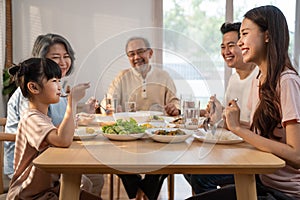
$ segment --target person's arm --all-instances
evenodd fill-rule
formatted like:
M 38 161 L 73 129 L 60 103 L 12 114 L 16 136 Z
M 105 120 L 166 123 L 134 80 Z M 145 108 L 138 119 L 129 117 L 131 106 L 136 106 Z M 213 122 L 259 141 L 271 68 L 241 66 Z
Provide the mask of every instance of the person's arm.
M 176 95 L 176 87 L 171 77 L 166 72 L 166 77 L 165 77 L 167 81 L 166 82 L 166 92 L 167 92 L 166 96 L 166 100 L 165 111 L 168 115 L 173 116 L 177 116 L 181 114 L 180 107 L 180 102 L 177 96 Z
M 237 135 L 244 139 L 244 140 L 258 149 L 267 152 L 272 153 L 282 158 L 290 165 L 298 169 L 300 168 L 300 123 L 295 121 L 291 121 L 286 123 L 286 143 L 282 143 L 277 141 L 266 138 L 254 133 L 250 130 L 240 125 L 239 116 L 240 111 L 238 107 L 236 102 L 232 101 L 232 105 L 226 107 L 225 112 L 227 125 L 230 130 Z
M 24 98 L 19 87 L 17 89 L 10 98 L 7 104 L 7 119 L 5 127 L 5 132 L 7 133 L 16 134 L 17 132 L 18 125 L 20 120 L 20 116 L 23 111 L 28 108 L 28 100 Z M 5 157 L 4 162 L 4 174 L 10 175 L 14 172 L 13 168 L 14 152 L 15 142 L 10 142 L 6 141 L 4 145 L 4 152 L 5 150 L 4 157 Z
M 55 146 L 62 147 L 66 147 L 70 146 L 72 142 L 75 129 L 75 125 L 74 121 L 76 112 L 76 108 L 77 104 L 85 95 L 85 91 L 90 87 L 89 83 L 85 83 L 83 84 L 79 84 L 72 88 L 71 92 L 68 97 L 68 102 L 64 118 L 58 129 L 53 130 L 47 135 L 46 140 L 49 143 Z
M 13 94 L 9 100 L 7 104 L 7 120 L 5 128 L 5 132 L 10 133 L 16 133 L 17 131 L 18 124 L 20 120 L 20 116 L 22 112 L 28 108 L 28 100 L 24 98 L 21 92 L 21 91 L 19 87 Z

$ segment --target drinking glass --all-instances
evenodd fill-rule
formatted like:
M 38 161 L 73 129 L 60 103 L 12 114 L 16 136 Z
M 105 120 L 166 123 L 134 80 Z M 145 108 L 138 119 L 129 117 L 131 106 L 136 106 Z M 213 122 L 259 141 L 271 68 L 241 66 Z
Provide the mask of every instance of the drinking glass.
M 195 98 L 190 98 L 192 99 L 183 100 L 183 117 L 185 125 L 185 128 L 190 129 L 197 129 L 198 127 L 199 120 L 200 114 L 200 100 L 199 100 Z
M 136 112 L 136 102 L 131 102 L 133 101 L 129 102 L 126 102 L 125 105 L 125 111 L 128 112 Z

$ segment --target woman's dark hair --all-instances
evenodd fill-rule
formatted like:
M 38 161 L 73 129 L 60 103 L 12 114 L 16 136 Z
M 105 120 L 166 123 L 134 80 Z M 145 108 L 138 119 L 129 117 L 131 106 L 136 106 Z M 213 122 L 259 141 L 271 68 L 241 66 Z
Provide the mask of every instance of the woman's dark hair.
M 64 45 L 65 48 L 70 57 L 71 61 L 71 65 L 69 69 L 66 74 L 66 76 L 70 75 L 73 70 L 74 66 L 74 61 L 75 59 L 74 54 L 75 54 L 69 42 L 62 36 L 55 34 L 49 33 L 45 35 L 39 35 L 36 40 L 33 46 L 32 52 L 32 56 L 34 57 L 41 58 L 46 58 L 47 53 L 49 52 L 49 48 L 55 44 L 59 44 L 57 43 Z
M 238 33 L 238 38 L 240 38 L 240 30 L 241 24 L 240 22 L 232 23 L 226 22 L 224 23 L 223 23 L 220 29 L 221 32 L 224 36 L 224 34 L 229 32 L 234 31 Z
M 17 86 L 20 86 L 22 93 L 24 97 L 29 98 L 31 97 L 31 94 L 28 89 L 27 84 L 30 82 L 36 82 L 42 89 L 43 87 L 42 80 L 44 79 L 49 80 L 53 78 L 61 78 L 61 70 L 57 63 L 50 59 L 46 58 L 31 58 L 24 61 L 18 65 L 14 66 L 14 68 L 19 70 L 15 74 Z
M 262 32 L 267 32 L 269 38 L 266 44 L 267 52 L 267 62 L 268 68 L 265 82 L 260 86 L 259 90 L 260 102 L 254 114 L 253 121 L 251 127 L 256 133 L 260 132 L 262 136 L 275 139 L 281 139 L 273 135 L 274 128 L 280 126 L 282 117 L 280 102 L 280 94 L 279 90 L 280 84 L 280 77 L 283 71 L 287 68 L 293 70 L 297 75 L 297 72 L 292 65 L 288 55 L 289 37 L 289 31 L 286 19 L 282 12 L 275 6 L 268 5 L 251 9 L 243 16 L 258 25 Z

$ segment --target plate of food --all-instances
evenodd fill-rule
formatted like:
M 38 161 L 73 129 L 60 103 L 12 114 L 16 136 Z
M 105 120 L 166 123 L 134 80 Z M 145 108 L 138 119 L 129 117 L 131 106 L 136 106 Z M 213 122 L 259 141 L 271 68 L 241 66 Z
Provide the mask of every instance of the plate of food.
M 100 127 L 79 127 L 75 129 L 74 136 L 74 140 L 76 140 L 91 139 L 97 136 L 100 132 Z
M 107 139 L 115 140 L 126 141 L 135 140 L 141 138 L 145 135 L 145 132 L 146 128 L 140 125 L 132 118 L 131 118 L 128 120 L 118 119 L 115 124 L 103 126 L 102 128 L 102 132 L 103 136 L 109 138 Z
M 139 124 L 147 129 L 154 128 L 172 128 L 176 126 L 173 124 L 171 124 L 167 122 L 153 121 L 148 122 Z
M 169 122 L 169 123 L 174 125 L 175 128 L 183 128 L 184 130 L 185 126 L 184 121 L 182 117 L 178 117 L 180 118 L 176 118 Z
M 82 112 L 77 114 L 76 113 L 77 124 L 80 126 L 102 126 L 115 123 L 113 116 L 105 116 L 97 114 L 91 114 Z
M 218 128 L 214 134 L 211 133 L 211 130 L 208 130 L 207 132 L 203 129 L 201 128 L 197 134 L 194 134 L 194 137 L 198 140 L 206 143 L 223 144 L 234 144 L 243 142 L 243 139 L 236 135 L 230 131 L 222 128 Z
M 151 129 L 147 129 L 146 132 L 148 136 L 149 137 L 155 141 L 165 143 L 174 143 L 183 142 L 188 138 L 193 135 L 194 132 L 189 130 L 174 128 L 155 128 Z
M 150 115 L 148 119 L 148 121 L 154 121 L 163 122 L 166 120 L 162 117 L 164 116 L 158 115 Z
M 95 119 L 93 120 L 93 124 L 100 126 L 110 125 L 115 124 L 115 120 L 114 120 L 113 116 L 107 116 L 99 114 L 93 114 L 95 115 Z
M 90 114 L 82 112 L 78 113 L 76 115 L 77 124 L 80 126 L 87 126 L 91 124 L 92 124 L 95 119 L 95 115 L 94 114 Z
M 120 119 L 127 121 L 128 121 L 132 118 L 139 123 L 142 123 L 147 121 L 150 115 L 148 114 L 150 113 L 142 112 L 122 112 L 118 113 L 113 113 L 113 117 L 115 121 L 119 120 Z
M 139 113 L 146 113 L 151 116 L 161 116 L 165 113 L 158 111 L 136 111 Z

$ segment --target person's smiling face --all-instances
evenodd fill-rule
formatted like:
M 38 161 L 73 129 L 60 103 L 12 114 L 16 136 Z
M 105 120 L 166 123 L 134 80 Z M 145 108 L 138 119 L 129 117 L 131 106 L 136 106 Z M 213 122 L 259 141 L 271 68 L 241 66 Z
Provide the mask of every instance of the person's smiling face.
M 242 23 L 240 31 L 241 38 L 238 42 L 239 47 L 241 48 L 243 57 L 243 61 L 246 63 L 251 62 L 255 63 L 259 65 L 263 62 L 266 57 L 267 50 L 266 46 L 268 42 L 268 36 L 267 31 L 263 32 L 260 30 L 259 26 L 252 21 L 246 18 L 245 18 Z
M 43 86 L 40 90 L 41 90 L 40 95 L 40 101 L 47 104 L 51 104 L 59 102 L 61 91 L 61 80 L 58 78 L 52 78 L 48 80 L 47 80 L 44 78 L 42 82 Z
M 129 61 L 132 67 L 139 71 L 143 68 L 147 67 L 151 58 L 153 53 L 152 49 L 146 47 L 146 46 L 143 40 L 139 39 L 135 39 L 137 40 L 133 40 L 128 43 L 127 48 L 126 54 L 127 54 Z
M 62 77 L 65 77 L 66 74 L 70 68 L 70 67 L 72 63 L 70 56 L 67 51 L 64 45 L 60 43 L 55 43 L 57 44 L 52 45 L 49 49 L 48 53 L 46 54 L 46 58 L 48 58 L 54 61 L 58 64 L 61 69 L 62 73 Z
M 223 39 L 221 45 L 221 54 L 228 66 L 228 67 L 235 68 L 236 68 L 243 65 L 243 61 L 242 52 L 238 45 L 237 46 L 238 38 L 238 33 L 235 31 L 232 31 L 228 32 L 223 35 Z

